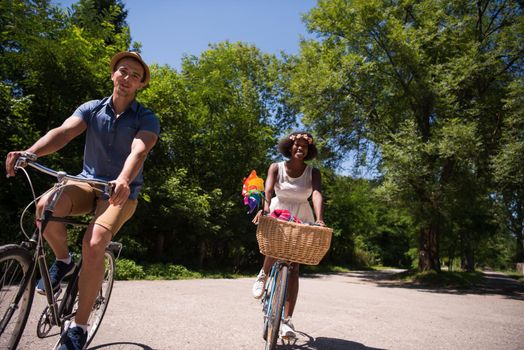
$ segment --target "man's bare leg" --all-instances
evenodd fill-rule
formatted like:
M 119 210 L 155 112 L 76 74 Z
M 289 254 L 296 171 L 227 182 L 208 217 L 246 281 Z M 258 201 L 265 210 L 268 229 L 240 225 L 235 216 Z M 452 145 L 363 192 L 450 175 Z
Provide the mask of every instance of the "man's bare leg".
M 81 272 L 79 278 L 79 304 L 75 319 L 76 324 L 87 325 L 90 314 L 103 280 L 104 274 L 104 258 L 105 248 L 112 238 L 112 233 L 102 226 L 95 224 L 91 224 L 88 228 L 83 238 L 82 253 L 83 260 Z

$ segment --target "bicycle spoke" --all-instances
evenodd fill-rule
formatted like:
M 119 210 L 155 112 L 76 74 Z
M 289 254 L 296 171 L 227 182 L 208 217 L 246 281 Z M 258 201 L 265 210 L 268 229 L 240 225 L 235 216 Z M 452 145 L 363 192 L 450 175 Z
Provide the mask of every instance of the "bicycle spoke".
M 25 326 L 34 294 L 34 281 L 31 277 L 30 272 L 30 265 L 31 258 L 27 250 L 15 245 L 0 246 L 0 269 L 1 273 L 0 280 L 0 349 L 13 349 L 17 346 Z

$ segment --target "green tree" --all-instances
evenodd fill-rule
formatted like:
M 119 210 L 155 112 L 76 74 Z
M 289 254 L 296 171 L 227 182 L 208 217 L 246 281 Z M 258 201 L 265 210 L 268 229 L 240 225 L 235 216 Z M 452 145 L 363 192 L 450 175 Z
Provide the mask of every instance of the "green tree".
M 254 168 L 263 176 L 269 164 L 268 156 L 275 143 L 274 135 L 279 130 L 271 123 L 281 105 L 278 81 L 281 64 L 274 56 L 262 54 L 257 48 L 241 43 L 225 43 L 213 45 L 199 57 L 189 56 L 183 59 L 181 74 L 168 67 L 152 67 L 152 80 L 149 88 L 141 93 L 139 99 L 160 116 L 162 128 L 161 140 L 148 161 L 155 165 L 146 167 L 147 184 L 152 191 L 143 192 L 151 197 L 151 210 L 147 214 L 147 223 L 157 222 L 151 240 L 156 241 L 158 252 L 156 256 L 165 259 L 179 259 L 184 257 L 185 261 L 198 266 L 221 265 L 245 266 L 257 258 L 254 235 L 254 228 L 242 205 L 240 193 L 242 180 Z M 161 203 L 161 211 L 156 210 L 159 204 L 154 203 Z
M 25 149 L 51 128 L 58 126 L 83 102 L 106 95 L 110 92 L 109 72 L 107 63 L 114 52 L 125 49 L 129 46 L 130 36 L 124 32 L 119 35 L 115 35 L 111 25 L 101 26 L 107 29 L 97 32 L 101 37 L 95 36 L 72 23 L 71 18 L 67 12 L 54 6 L 48 1 L 9 0 L 0 2 L 0 79 L 1 106 L 5 122 L 0 125 L 2 157 L 10 150 Z M 17 231 L 11 224 L 17 222 L 18 210 L 27 203 L 29 190 L 25 191 L 26 185 L 22 177 L 7 181 L 0 194 L 4 204 L 2 222 L 14 236 Z M 47 165 L 73 173 L 78 172 L 81 166 L 82 140 L 75 140 L 71 145 L 43 161 Z M 49 186 L 50 179 L 43 176 L 33 176 L 37 190 L 42 191 Z M 109 37 L 113 34 L 114 45 L 106 45 L 105 38 Z
M 305 115 L 304 121 L 314 126 L 322 136 L 330 139 L 341 150 L 355 150 L 364 155 L 372 142 L 380 157 L 385 189 L 388 194 L 397 198 L 408 208 L 418 229 L 418 266 L 420 270 L 440 269 L 439 243 L 442 235 L 458 234 L 451 232 L 460 216 L 448 215 L 456 200 L 465 202 L 463 194 L 474 196 L 468 202 L 470 206 L 481 206 L 490 191 L 489 159 L 497 149 L 503 121 L 507 114 L 502 107 L 509 83 L 523 73 L 522 9 L 519 3 L 507 1 L 428 0 L 399 2 L 326 0 L 320 2 L 305 18 L 309 30 L 317 34 L 319 40 L 309 40 L 302 43 L 300 55 L 290 87 L 295 96 L 294 102 Z M 464 261 L 471 263 L 474 252 L 471 243 L 478 233 L 461 225 L 470 235 L 462 235 Z M 466 193 L 475 187 L 474 194 Z
M 521 78 L 514 81 L 510 88 L 510 92 L 507 98 L 505 108 L 509 114 L 505 121 L 505 126 L 503 134 L 503 141 L 499 152 L 493 159 L 493 166 L 495 177 L 497 184 L 497 197 L 502 213 L 502 221 L 505 227 L 512 235 L 515 241 L 514 258 L 516 262 L 524 262 L 524 160 L 523 156 L 524 152 L 524 80 Z
M 72 17 L 72 22 L 79 27 L 88 31 L 91 37 L 102 38 L 106 45 L 113 45 L 118 44 L 120 35 L 129 36 L 129 28 L 126 21 L 128 12 L 125 8 L 124 3 L 120 0 L 81 0 L 71 6 L 73 10 Z

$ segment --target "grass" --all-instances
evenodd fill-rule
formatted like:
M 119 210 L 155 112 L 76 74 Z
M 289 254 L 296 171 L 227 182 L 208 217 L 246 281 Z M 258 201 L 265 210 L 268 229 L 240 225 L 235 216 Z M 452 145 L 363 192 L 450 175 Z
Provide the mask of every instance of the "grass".
M 330 265 L 301 265 L 300 269 L 301 273 L 311 274 L 324 273 L 342 273 L 351 271 L 349 268 L 340 266 Z
M 229 271 L 220 270 L 222 271 L 209 270 L 203 271 L 189 269 L 184 266 L 175 264 L 154 264 L 140 265 L 133 261 L 125 258 L 117 260 L 116 277 L 117 280 L 169 280 L 190 279 L 213 278 L 217 279 L 226 278 L 240 278 L 250 276 L 252 276 Z
M 405 282 L 424 285 L 434 287 L 465 289 L 474 287 L 480 285 L 484 279 L 482 272 L 458 272 L 440 271 L 442 272 L 431 271 L 419 272 L 415 270 L 406 270 L 406 271 L 396 274 L 393 278 L 401 280 Z
M 514 271 L 500 271 L 503 273 L 508 277 L 514 279 L 520 283 L 523 283 L 524 285 L 524 276 L 519 272 L 512 270 Z
M 240 273 L 232 271 L 222 270 L 191 270 L 181 265 L 169 264 L 156 264 L 140 265 L 131 260 L 125 259 L 117 259 L 116 280 L 163 280 L 196 279 L 208 278 L 217 279 L 231 279 L 249 277 L 253 277 L 257 273 Z M 442 271 L 438 273 L 434 271 L 420 272 L 413 270 L 407 270 L 395 274 L 390 278 L 404 282 L 440 288 L 447 288 L 462 289 L 473 288 L 479 285 L 483 282 L 484 278 L 482 272 L 456 272 Z M 343 273 L 358 270 L 377 271 L 394 269 L 394 268 L 380 265 L 365 267 L 342 266 L 321 264 L 322 265 L 301 265 L 301 273 L 308 274 L 320 274 Z M 524 276 L 514 271 L 504 271 L 505 275 L 518 281 L 524 284 Z

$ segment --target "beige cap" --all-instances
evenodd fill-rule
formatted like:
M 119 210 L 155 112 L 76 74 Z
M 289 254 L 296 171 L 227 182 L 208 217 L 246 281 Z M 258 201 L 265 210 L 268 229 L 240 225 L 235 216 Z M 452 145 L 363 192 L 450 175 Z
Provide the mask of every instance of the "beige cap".
M 145 85 L 149 82 L 150 78 L 150 73 L 148 65 L 147 65 L 141 57 L 139 53 L 135 52 L 130 52 L 126 51 L 124 52 L 120 52 L 114 55 L 112 59 L 111 58 L 110 67 L 112 73 L 113 71 L 114 73 L 116 64 L 122 59 L 127 57 L 132 58 L 140 62 L 144 69 L 144 76 L 142 81 Z

